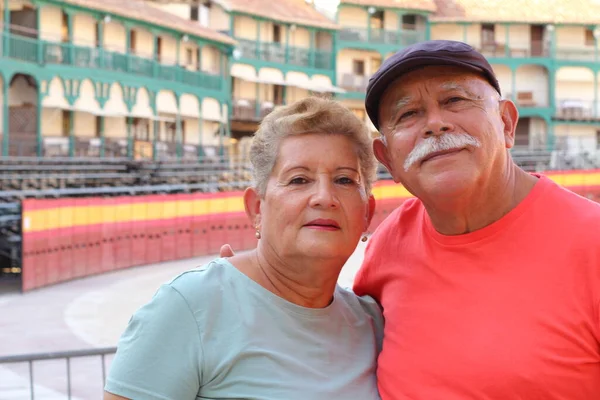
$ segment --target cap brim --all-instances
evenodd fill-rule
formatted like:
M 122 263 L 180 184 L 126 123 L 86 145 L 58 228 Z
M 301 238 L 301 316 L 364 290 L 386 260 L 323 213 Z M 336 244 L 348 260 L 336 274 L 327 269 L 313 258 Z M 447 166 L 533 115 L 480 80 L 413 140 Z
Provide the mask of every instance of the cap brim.
M 365 100 L 366 111 L 375 127 L 379 130 L 379 102 L 386 89 L 399 77 L 407 73 L 417 69 L 429 66 L 438 66 L 442 65 L 457 66 L 485 75 L 489 79 L 485 71 L 481 68 L 471 64 L 453 59 L 438 56 L 434 57 L 428 56 L 421 56 L 406 60 L 396 65 L 385 73 L 378 77 L 377 81 L 373 82 L 371 88 L 367 92 Z

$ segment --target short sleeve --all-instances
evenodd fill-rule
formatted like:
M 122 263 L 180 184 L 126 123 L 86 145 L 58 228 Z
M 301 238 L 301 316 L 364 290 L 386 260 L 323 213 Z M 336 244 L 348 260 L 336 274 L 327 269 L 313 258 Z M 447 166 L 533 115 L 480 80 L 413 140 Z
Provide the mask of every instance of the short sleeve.
M 168 285 L 163 285 L 150 302 L 142 307 L 134 314 L 119 341 L 115 357 L 111 365 L 105 388 L 107 392 L 131 399 L 194 400 L 199 392 L 201 379 L 202 349 L 198 324 L 184 297 L 175 289 Z
M 372 297 L 364 295 L 360 297 L 361 304 L 366 313 L 370 315 L 373 321 L 373 326 L 376 339 L 377 349 L 377 355 L 381 352 L 383 342 L 384 328 L 384 319 L 381 307 Z

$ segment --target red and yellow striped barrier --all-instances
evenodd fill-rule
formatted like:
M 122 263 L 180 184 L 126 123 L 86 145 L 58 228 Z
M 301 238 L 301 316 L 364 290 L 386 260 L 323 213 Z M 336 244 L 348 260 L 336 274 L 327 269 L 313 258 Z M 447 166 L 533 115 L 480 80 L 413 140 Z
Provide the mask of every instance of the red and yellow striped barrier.
M 218 253 L 221 244 L 229 243 L 237 250 L 249 249 L 255 246 L 254 230 L 245 215 L 241 191 L 215 194 L 189 194 L 134 196 L 109 198 L 98 198 L 26 199 L 22 204 L 23 259 L 22 274 L 22 287 L 24 291 L 98 273 L 135 266 Z M 586 171 L 554 172 L 547 174 L 554 181 L 580 194 L 600 200 L 600 170 Z M 371 225 L 371 230 L 375 229 L 388 214 L 411 195 L 405 188 L 390 181 L 379 181 L 372 190 L 377 200 L 376 214 Z

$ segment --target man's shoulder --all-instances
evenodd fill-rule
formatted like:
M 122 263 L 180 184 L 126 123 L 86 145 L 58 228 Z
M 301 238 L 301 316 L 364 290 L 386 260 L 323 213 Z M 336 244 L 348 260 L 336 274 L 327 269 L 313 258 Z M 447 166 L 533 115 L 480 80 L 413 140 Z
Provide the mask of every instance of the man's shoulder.
M 578 241 L 584 245 L 592 245 L 597 248 L 600 231 L 598 228 L 600 225 L 600 203 L 593 201 L 557 184 L 553 183 L 550 188 L 541 199 L 541 210 L 536 215 L 544 221 L 539 223 L 546 225 L 548 232 L 556 230 L 566 233 L 569 237 Z
M 594 201 L 557 184 L 552 183 L 551 190 L 552 196 L 543 196 L 544 201 L 551 201 L 550 206 L 555 209 L 556 215 L 560 215 L 574 222 L 582 222 L 587 221 L 597 223 L 600 219 L 600 203 Z

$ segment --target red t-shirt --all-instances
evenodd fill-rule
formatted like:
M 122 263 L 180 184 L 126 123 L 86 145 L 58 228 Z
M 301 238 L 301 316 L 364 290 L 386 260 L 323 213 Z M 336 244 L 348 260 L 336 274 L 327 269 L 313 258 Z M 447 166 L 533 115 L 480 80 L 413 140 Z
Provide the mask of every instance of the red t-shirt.
M 541 177 L 530 193 L 519 205 L 500 220 L 478 231 L 458 236 L 444 236 L 434 230 L 421 202 L 416 199 L 408 200 L 382 223 L 370 240 L 363 265 L 356 278 L 355 293 L 372 295 L 384 309 L 385 324 L 383 348 L 378 361 L 378 381 L 382 399 L 438 400 L 493 399 L 553 400 L 581 400 L 600 399 L 600 206 L 560 187 L 547 178 Z

